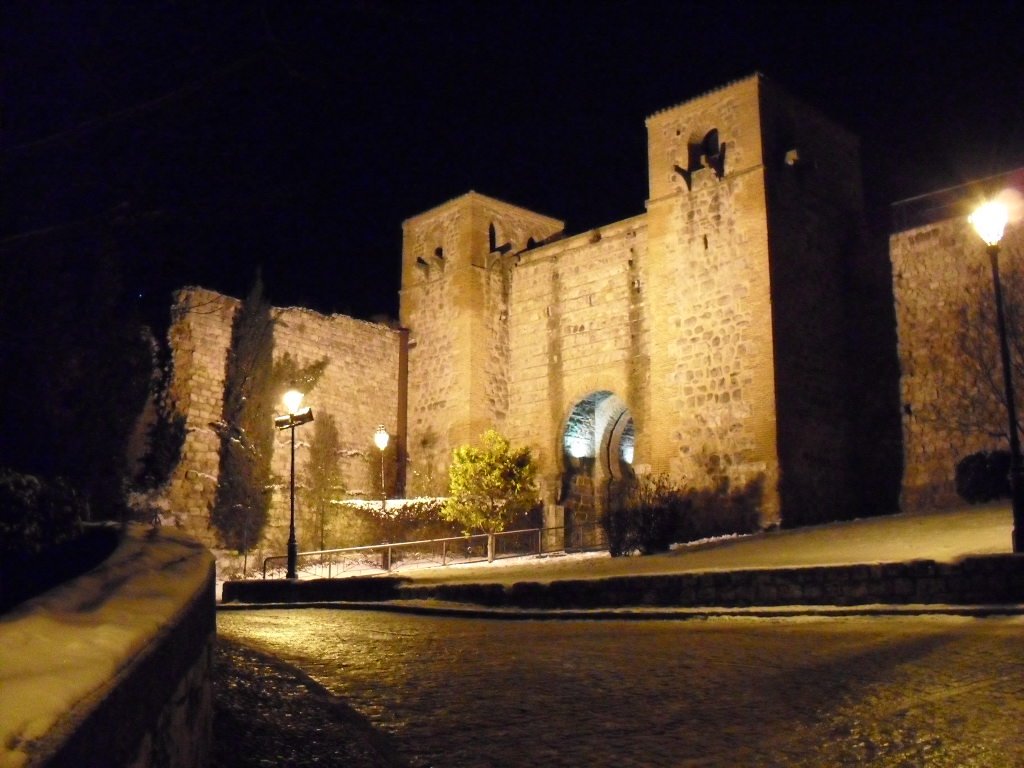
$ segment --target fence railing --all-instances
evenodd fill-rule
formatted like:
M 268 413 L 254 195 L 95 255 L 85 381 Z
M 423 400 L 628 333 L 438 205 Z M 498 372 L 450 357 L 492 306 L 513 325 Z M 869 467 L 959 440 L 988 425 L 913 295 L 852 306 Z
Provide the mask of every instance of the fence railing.
M 604 545 L 603 532 L 597 522 L 574 526 L 568 533 L 568 542 L 565 527 L 523 529 L 492 534 L 474 534 L 454 537 L 309 551 L 297 553 L 297 570 L 330 578 L 337 574 L 364 572 L 388 572 L 401 568 L 441 566 L 488 561 L 488 538 L 492 537 L 493 554 L 490 559 L 535 556 L 568 550 L 602 549 Z M 263 558 L 263 579 L 267 578 L 270 563 L 287 563 L 287 555 L 274 555 Z

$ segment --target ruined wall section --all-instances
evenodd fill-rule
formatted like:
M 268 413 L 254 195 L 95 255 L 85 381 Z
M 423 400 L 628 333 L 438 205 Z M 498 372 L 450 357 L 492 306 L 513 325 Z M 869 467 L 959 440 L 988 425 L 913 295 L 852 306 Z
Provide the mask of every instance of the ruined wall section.
M 780 487 L 787 526 L 850 518 L 862 512 L 850 473 L 852 401 L 848 334 L 857 309 L 850 291 L 851 276 L 860 252 L 865 246 L 865 224 L 857 138 L 763 79 L 761 89 L 764 172 L 766 180 L 779 449 L 782 471 Z
M 380 458 L 371 440 L 377 425 L 383 423 L 394 436 L 397 430 L 399 333 L 389 327 L 338 315 L 325 316 L 305 309 L 275 309 L 274 361 L 288 351 L 302 366 L 326 357 L 329 362 L 317 386 L 305 396 L 304 404 L 312 407 L 315 419 L 333 416 L 341 440 L 340 466 L 349 495 L 365 495 L 374 486 L 369 475 Z M 169 335 L 174 367 L 171 392 L 179 412 L 186 416 L 186 435 L 181 460 L 171 476 L 167 493 L 171 511 L 182 526 L 210 546 L 216 546 L 216 531 L 210 527 L 210 512 L 215 500 L 220 458 L 220 439 L 209 425 L 222 419 L 227 354 L 231 343 L 232 322 L 241 302 L 202 288 L 186 288 L 176 292 Z M 271 549 L 283 551 L 289 521 L 290 433 L 276 432 L 272 466 L 274 490 L 270 518 L 264 544 Z M 309 443 L 315 423 L 299 427 L 296 433 L 296 503 L 299 537 L 302 548 L 313 543 L 302 523 L 307 516 L 303 494 L 306 482 Z
M 338 431 L 340 452 L 338 459 L 347 498 L 377 498 L 381 454 L 372 441 L 377 425 L 383 424 L 390 434 L 393 443 L 402 440 L 398 427 L 400 333 L 386 325 L 368 322 L 341 315 L 325 315 L 302 308 L 275 309 L 274 357 L 276 362 L 287 352 L 303 367 L 327 358 L 327 365 L 319 381 L 304 397 L 303 404 L 312 408 L 315 421 L 296 429 L 296 502 L 297 536 L 300 550 L 319 548 L 318 526 L 304 492 L 309 485 L 309 448 L 318 420 L 332 418 Z M 276 479 L 266 540 L 270 547 L 282 552 L 288 533 L 290 494 L 290 430 L 276 431 L 271 470 Z
M 766 479 L 761 518 L 766 525 L 779 517 L 773 335 L 765 179 L 762 157 L 759 98 L 760 76 L 756 75 L 650 117 L 647 121 L 651 196 L 648 202 L 649 255 L 644 273 L 651 324 L 651 362 L 650 417 L 636 447 L 649 446 L 652 469 L 689 484 L 705 485 L 723 474 L 740 483 L 761 475 Z
M 542 473 L 544 501 L 548 504 L 556 503 L 561 492 L 559 477 L 565 468 L 562 434 L 574 405 L 595 391 L 608 390 L 619 396 L 630 410 L 641 435 L 647 407 L 649 343 L 647 314 L 644 305 L 645 287 L 640 276 L 647 247 L 644 217 L 637 217 L 527 252 L 512 270 L 509 308 L 510 402 L 509 438 L 515 443 L 530 445 Z M 644 449 L 637 447 L 637 461 L 645 461 Z
M 170 392 L 177 410 L 186 417 L 186 433 L 180 461 L 169 480 L 167 491 L 171 514 L 181 526 L 209 546 L 215 545 L 215 532 L 210 526 L 210 514 L 215 498 L 220 459 L 220 440 L 209 424 L 221 421 L 227 356 L 231 341 L 232 322 L 240 304 L 238 300 L 199 287 L 186 287 L 174 293 L 169 333 L 173 370 Z
M 982 198 L 979 190 L 964 190 L 964 197 L 943 219 L 899 231 L 889 238 L 896 301 L 905 464 L 900 507 L 907 511 L 963 504 L 955 490 L 955 465 L 961 458 L 980 450 L 1007 450 L 1005 405 L 1000 394 L 1001 380 L 991 272 L 985 246 L 966 220 L 971 210 Z M 1024 273 L 1024 226 L 1009 224 L 1000 251 L 1001 276 L 1008 306 L 1020 301 L 1019 289 Z M 981 381 L 971 373 L 982 360 L 989 377 Z M 1017 389 L 1020 410 L 1022 385 L 1018 376 Z

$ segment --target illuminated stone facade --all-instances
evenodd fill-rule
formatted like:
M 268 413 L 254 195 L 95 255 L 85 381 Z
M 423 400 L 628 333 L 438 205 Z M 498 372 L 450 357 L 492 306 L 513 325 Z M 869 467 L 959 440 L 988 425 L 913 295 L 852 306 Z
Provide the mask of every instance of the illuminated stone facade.
M 398 458 L 409 496 L 443 492 L 450 450 L 494 426 L 517 444 L 529 444 L 539 464 L 547 524 L 578 530 L 599 516 L 603 484 L 632 470 L 667 474 L 679 483 L 702 486 L 724 476 L 737 483 L 763 477 L 762 523 L 803 523 L 854 516 L 861 509 L 863 484 L 850 477 L 851 456 L 857 452 L 846 339 L 857 310 L 848 292 L 849 274 L 865 250 L 857 139 L 756 74 L 647 118 L 649 193 L 644 214 L 566 238 L 562 222 L 471 191 L 404 222 L 400 323 L 404 331 L 296 310 L 285 310 L 289 323 L 276 344 L 306 362 L 328 355 L 330 370 L 316 390 L 314 408 L 335 414 L 351 452 L 364 450 L 378 421 L 397 434 Z M 202 483 L 216 474 L 215 447 L 203 424 L 218 417 L 231 300 L 194 290 L 178 299 L 210 308 L 182 313 L 172 332 L 180 391 L 191 428 L 186 456 L 173 482 L 185 509 L 198 521 L 207 515 L 213 491 Z
M 1008 189 L 1024 190 L 1024 171 L 1018 171 L 895 204 L 890 249 L 898 325 L 904 457 L 904 476 L 901 505 L 904 510 L 949 506 L 964 503 L 956 494 L 954 468 L 959 460 L 976 451 L 1007 449 L 1007 425 L 998 352 L 992 275 L 985 246 L 966 220 L 975 206 L 985 199 Z M 1012 327 L 1019 340 L 1024 248 L 1024 229 L 1014 220 L 1007 227 L 1001 247 L 1000 269 Z M 1024 386 L 1018 366 L 1018 396 Z

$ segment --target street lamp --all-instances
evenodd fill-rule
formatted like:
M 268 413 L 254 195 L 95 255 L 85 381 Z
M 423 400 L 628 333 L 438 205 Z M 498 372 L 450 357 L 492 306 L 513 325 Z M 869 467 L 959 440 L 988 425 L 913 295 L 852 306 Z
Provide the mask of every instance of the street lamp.
M 1015 553 L 1024 552 L 1024 465 L 1022 459 L 1016 411 L 1015 394 L 1007 334 L 998 259 L 1000 244 L 1008 218 L 1008 211 L 1005 204 L 992 199 L 976 209 L 968 220 L 985 243 L 990 262 L 993 283 L 1007 417 L 1011 459 L 1010 474 L 1013 520 L 1012 546 Z
M 386 492 L 384 466 L 384 453 L 389 442 L 389 435 L 383 423 L 376 428 L 373 438 L 375 444 L 380 451 L 381 459 L 381 488 L 382 496 L 381 519 L 386 525 Z M 390 549 L 386 549 L 383 556 L 383 567 L 386 571 L 390 571 Z
M 388 445 L 390 436 L 383 424 L 377 427 L 373 437 L 376 447 L 380 450 L 381 458 L 381 479 L 382 501 L 382 515 L 386 510 L 386 494 L 384 464 L 384 453 Z
M 310 407 L 299 410 L 304 394 L 296 390 L 287 391 L 282 399 L 288 413 L 274 418 L 274 426 L 280 430 L 289 429 L 291 433 L 290 505 L 290 516 L 289 537 L 287 545 L 287 579 L 297 579 L 297 547 L 295 525 L 295 428 L 301 425 L 313 421 L 313 415 Z

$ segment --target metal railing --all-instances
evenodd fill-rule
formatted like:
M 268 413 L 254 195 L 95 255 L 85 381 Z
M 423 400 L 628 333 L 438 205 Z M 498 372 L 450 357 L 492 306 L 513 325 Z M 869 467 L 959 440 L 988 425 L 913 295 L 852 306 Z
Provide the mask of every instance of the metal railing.
M 441 566 L 488 561 L 488 536 L 492 537 L 493 554 L 491 559 L 536 556 L 568 550 L 600 549 L 604 547 L 603 530 L 595 523 L 573 526 L 567 543 L 563 527 L 521 529 L 491 534 L 475 534 L 453 537 L 301 552 L 297 553 L 300 571 L 332 578 L 336 574 L 367 572 L 388 572 L 401 568 Z M 268 565 L 274 562 L 287 562 L 287 555 L 274 555 L 263 558 L 263 578 L 267 579 Z

